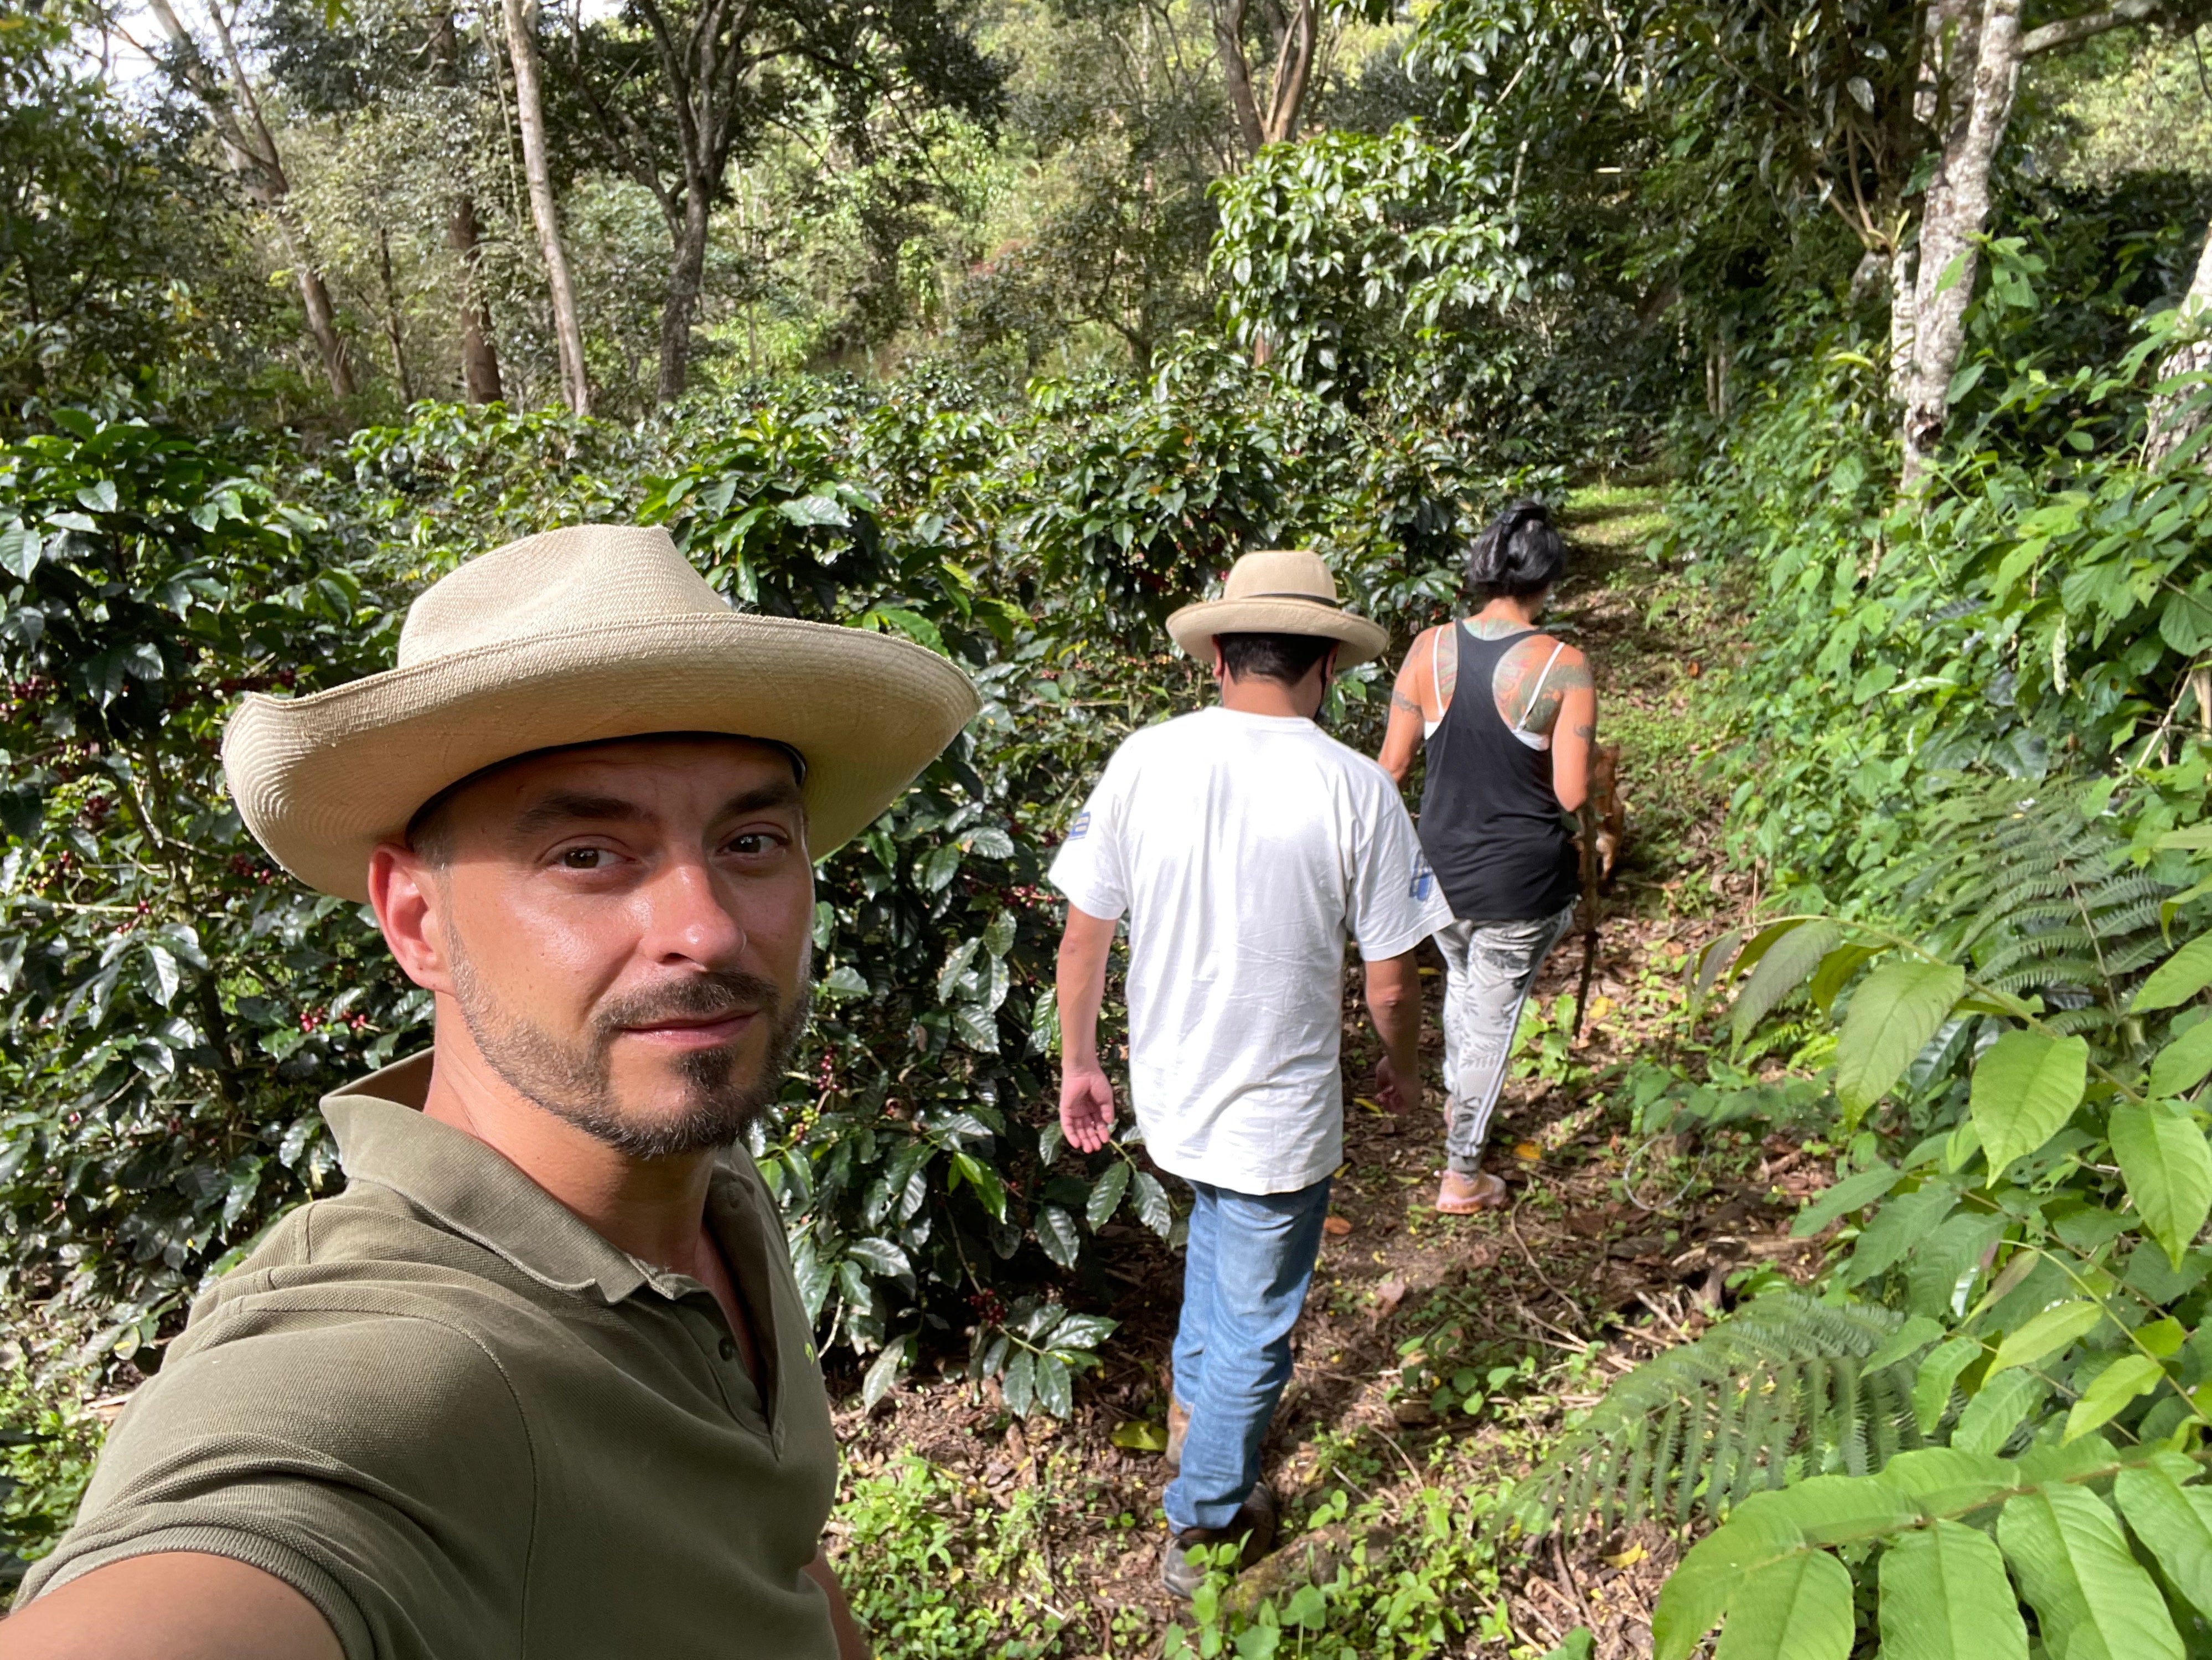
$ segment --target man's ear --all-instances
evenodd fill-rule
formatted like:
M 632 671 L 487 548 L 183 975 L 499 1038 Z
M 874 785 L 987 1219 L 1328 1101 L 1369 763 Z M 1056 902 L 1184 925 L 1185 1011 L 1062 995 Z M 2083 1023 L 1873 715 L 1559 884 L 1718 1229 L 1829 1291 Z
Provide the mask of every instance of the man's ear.
M 1226 685 L 1229 677 L 1225 657 L 1217 635 L 1210 638 L 1209 642 L 1212 650 L 1213 660 L 1212 675 L 1218 684 Z
M 429 862 L 403 845 L 381 842 L 372 853 L 368 872 L 369 900 L 388 947 L 402 969 L 416 985 L 434 993 L 450 993 L 453 988 L 446 937 L 444 895 L 435 869 Z

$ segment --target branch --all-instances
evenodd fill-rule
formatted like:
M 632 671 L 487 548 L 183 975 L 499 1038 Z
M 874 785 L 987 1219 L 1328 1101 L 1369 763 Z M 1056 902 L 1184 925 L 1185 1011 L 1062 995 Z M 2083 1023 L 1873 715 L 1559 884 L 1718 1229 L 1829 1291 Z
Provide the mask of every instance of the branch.
M 2024 58 L 2053 49 L 2069 46 L 2114 29 L 2154 21 L 2166 10 L 2165 0 L 2118 0 L 2106 9 L 2051 22 L 2024 33 L 2019 40 L 2018 54 Z

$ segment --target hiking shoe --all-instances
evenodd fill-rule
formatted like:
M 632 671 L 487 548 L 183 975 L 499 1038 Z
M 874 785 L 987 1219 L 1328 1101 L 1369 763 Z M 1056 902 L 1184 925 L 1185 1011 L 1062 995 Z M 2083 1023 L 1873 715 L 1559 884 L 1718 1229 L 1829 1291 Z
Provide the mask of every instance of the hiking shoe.
M 1237 1566 L 1241 1572 L 1273 1548 L 1277 1530 L 1277 1503 L 1272 1490 L 1264 1482 L 1255 1485 L 1229 1527 L 1218 1529 L 1199 1528 L 1172 1534 L 1162 1554 L 1162 1583 L 1164 1590 L 1176 1599 L 1188 1601 L 1204 1581 L 1208 1569 L 1204 1557 L 1192 1553 L 1225 1542 L 1243 1541 Z
M 1179 1474 L 1181 1459 L 1190 1422 L 1190 1412 L 1174 1399 L 1170 1392 L 1166 1420 L 1167 1440 L 1164 1458 L 1166 1469 L 1172 1475 Z

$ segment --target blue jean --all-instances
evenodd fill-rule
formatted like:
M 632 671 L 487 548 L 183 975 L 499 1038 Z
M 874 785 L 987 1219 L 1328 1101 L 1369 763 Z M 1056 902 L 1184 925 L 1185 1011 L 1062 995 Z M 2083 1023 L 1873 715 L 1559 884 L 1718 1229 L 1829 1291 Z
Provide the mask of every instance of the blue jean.
M 1188 1226 L 1183 1303 L 1173 1353 L 1173 1392 L 1191 1415 L 1178 1475 L 1165 1491 L 1164 1505 L 1170 1526 L 1178 1533 L 1194 1528 L 1226 1529 L 1258 1481 L 1261 1445 L 1291 1370 L 1290 1336 L 1314 1274 L 1331 1183 L 1326 1179 L 1297 1191 L 1257 1196 L 1192 1182 L 1194 1203 Z

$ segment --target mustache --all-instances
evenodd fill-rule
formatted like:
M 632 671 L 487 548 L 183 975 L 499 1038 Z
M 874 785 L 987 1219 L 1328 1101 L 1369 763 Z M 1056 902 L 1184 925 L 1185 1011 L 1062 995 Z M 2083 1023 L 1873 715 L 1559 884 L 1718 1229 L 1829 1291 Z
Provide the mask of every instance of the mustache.
M 741 1012 L 763 1012 L 774 1022 L 780 1015 L 785 1000 L 781 989 L 769 980 L 739 970 L 712 971 L 620 994 L 603 1006 L 593 1018 L 594 1029 L 603 1042 L 612 1039 L 622 1029 L 661 1024 L 678 1019 L 711 1020 Z

